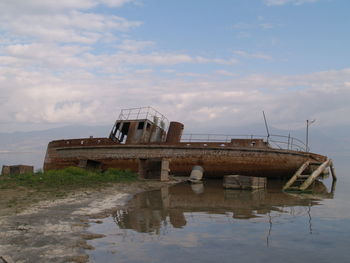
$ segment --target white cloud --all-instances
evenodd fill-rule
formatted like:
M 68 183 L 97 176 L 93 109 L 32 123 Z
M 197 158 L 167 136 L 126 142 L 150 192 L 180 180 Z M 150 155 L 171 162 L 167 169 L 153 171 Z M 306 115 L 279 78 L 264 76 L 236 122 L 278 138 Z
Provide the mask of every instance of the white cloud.
M 232 79 L 221 79 L 197 76 L 193 79 L 176 78 L 168 79 L 159 76 L 151 70 L 127 73 L 124 75 L 101 78 L 97 75 L 88 74 L 83 71 L 74 71 L 59 78 L 51 73 L 41 73 L 10 69 L 0 69 L 0 85 L 3 92 L 8 96 L 6 102 L 1 105 L 2 114 L 0 118 L 0 122 L 9 121 L 17 122 L 56 123 L 64 122 L 85 123 L 111 123 L 117 115 L 120 108 L 144 105 L 151 105 L 157 108 L 171 119 L 182 121 L 189 126 L 199 122 L 205 122 L 211 119 L 212 125 L 227 125 L 238 126 L 257 122 L 261 122 L 261 110 L 263 109 L 268 113 L 271 125 L 286 128 L 296 128 L 303 125 L 305 120 L 311 117 L 318 119 L 318 125 L 323 126 L 342 123 L 348 119 L 350 92 L 348 85 L 350 77 L 350 69 L 335 71 L 318 72 L 306 75 L 282 76 L 251 75 Z M 304 87 L 301 89 L 294 89 L 294 87 Z
M 177 73 L 176 76 L 183 77 L 192 77 L 194 78 L 205 77 L 205 74 L 196 73 L 190 72 L 183 72 L 181 73 Z
M 134 0 L 99 0 L 99 2 L 106 5 L 110 7 L 120 7 L 128 3 L 132 3 L 136 1 Z
M 93 7 L 98 3 L 94 0 L 62 0 L 58 1 L 36 0 L 25 0 L 27 1 L 19 0 L 2 0 L 0 3 L 0 13 L 7 14 L 16 15 L 25 13 L 26 14 L 37 14 L 35 15 L 51 13 L 60 12 L 65 10 L 74 9 L 88 9 Z
M 56 123 L 112 123 L 120 108 L 144 105 L 151 105 L 168 115 L 170 119 L 182 121 L 189 125 L 210 120 L 214 124 L 229 125 L 235 126 L 261 121 L 260 113 L 262 109 L 269 113 L 272 124 L 281 126 L 296 125 L 311 116 L 317 118 L 319 123 L 327 125 L 345 121 L 350 110 L 349 101 L 350 69 L 338 70 L 293 76 L 252 74 L 248 76 L 237 75 L 230 67 L 239 61 L 232 57 L 209 57 L 190 54 L 183 51 L 161 51 L 155 42 L 146 40 L 134 40 L 128 33 L 131 29 L 141 25 L 141 21 L 131 21 L 121 17 L 99 13 L 91 8 L 101 4 L 117 7 L 132 1 L 62 0 L 54 4 L 47 0 L 13 1 L 0 2 L 0 29 L 3 37 L 0 47 L 0 80 L 1 100 L 0 131 L 5 131 L 7 123 Z M 204 74 L 200 71 L 192 72 L 188 69 L 182 69 L 180 75 L 177 69 L 180 64 L 209 64 L 213 74 Z M 269 60 L 273 59 L 265 54 L 239 50 L 234 53 L 241 57 Z M 96 43 L 103 49 L 96 48 Z
M 91 13 L 84 13 L 76 11 L 73 11 L 68 13 L 62 13 L 51 15 L 47 14 L 33 15 L 24 14 L 17 17 L 13 17 L 8 14 L 3 14 L 0 18 L 0 28 L 20 37 L 27 37 L 28 40 L 37 39 L 41 41 L 58 42 L 62 43 L 73 42 L 89 44 L 102 40 L 110 33 L 114 31 L 125 32 L 134 27 L 140 26 L 142 23 L 138 21 L 132 21 L 116 16 L 95 14 Z
M 124 40 L 123 41 L 119 46 L 118 44 L 118 48 L 124 51 L 131 52 L 137 52 L 146 48 L 151 47 L 155 45 L 155 42 L 151 41 L 139 41 L 128 39 Z
M 25 0 L 27 1 L 19 0 L 2 0 L 0 3 L 0 9 L 2 13 L 20 14 L 20 13 L 43 14 L 59 12 L 70 10 L 83 10 L 90 9 L 99 5 L 106 5 L 110 7 L 120 7 L 126 4 L 136 2 L 135 0 L 62 0 L 58 1 L 38 0 Z
M 239 75 L 236 73 L 235 73 L 225 70 L 218 70 L 214 71 L 214 74 L 218 74 L 220 75 L 232 77 L 237 76 Z
M 320 1 L 321 0 L 264 0 L 264 3 L 269 6 L 280 6 L 288 4 L 301 5 L 307 3 L 312 3 Z
M 233 65 L 239 62 L 237 60 L 233 58 L 225 59 L 211 58 L 207 58 L 199 56 L 198 56 L 193 59 L 193 61 L 199 63 L 214 63 L 226 65 Z
M 261 53 L 249 53 L 241 50 L 238 50 L 234 51 L 234 54 L 238 55 L 242 57 L 248 58 L 259 59 L 268 60 L 272 60 L 272 57 L 268 55 Z
M 78 56 L 89 50 L 89 47 L 73 46 L 75 45 L 65 46 L 61 46 L 53 44 L 41 43 L 34 43 L 32 44 L 21 44 L 9 45 L 3 48 L 0 52 L 6 54 L 6 56 L 1 56 L 2 59 L 5 59 L 5 63 L 10 68 L 27 69 L 31 69 L 34 67 L 38 70 L 48 71 L 53 69 L 58 70 L 76 68 L 88 66 L 84 60 Z

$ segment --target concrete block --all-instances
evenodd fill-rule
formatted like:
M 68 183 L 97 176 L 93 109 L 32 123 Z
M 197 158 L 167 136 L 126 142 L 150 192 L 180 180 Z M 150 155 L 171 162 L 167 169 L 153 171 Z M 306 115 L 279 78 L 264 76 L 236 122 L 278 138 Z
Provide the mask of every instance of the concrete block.
M 146 159 L 139 159 L 139 166 L 138 173 L 140 178 L 145 179 L 157 179 L 161 181 L 168 181 L 169 179 L 169 170 L 170 172 L 169 165 L 170 161 L 168 159 L 164 158 L 150 158 Z
M 3 164 L 2 169 L 1 175 L 6 176 L 10 175 L 10 166 L 4 165 Z
M 2 168 L 2 175 L 16 175 L 21 174 L 34 173 L 34 168 L 33 166 L 23 165 L 18 165 L 8 166 L 4 165 Z

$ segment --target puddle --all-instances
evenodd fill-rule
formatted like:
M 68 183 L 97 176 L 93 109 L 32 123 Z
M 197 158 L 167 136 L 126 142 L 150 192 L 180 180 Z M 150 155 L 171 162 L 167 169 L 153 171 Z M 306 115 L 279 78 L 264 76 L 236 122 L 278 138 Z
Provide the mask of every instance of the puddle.
M 347 262 L 350 258 L 348 251 L 348 235 L 350 231 L 350 216 L 331 218 L 327 216 L 336 208 L 332 207 L 333 197 L 322 183 L 318 183 L 314 195 L 305 195 L 289 194 L 281 192 L 281 182 L 269 182 L 268 189 L 251 191 L 224 190 L 221 181 L 208 181 L 203 184 L 192 185 L 185 183 L 135 195 L 128 203 L 128 208 L 119 210 L 112 216 L 104 219 L 98 224 L 92 224 L 89 231 L 106 236 L 89 242 L 95 249 L 88 252 L 91 262 L 230 262 L 234 261 L 243 262 L 262 262 L 266 260 L 273 262 L 292 262 L 314 260 L 321 262 Z

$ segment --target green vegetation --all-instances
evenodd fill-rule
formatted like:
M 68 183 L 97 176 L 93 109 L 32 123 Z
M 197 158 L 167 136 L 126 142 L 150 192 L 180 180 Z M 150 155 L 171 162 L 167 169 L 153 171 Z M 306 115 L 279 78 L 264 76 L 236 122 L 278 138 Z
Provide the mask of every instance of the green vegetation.
M 89 171 L 75 167 L 70 167 L 60 170 L 53 170 L 45 172 L 37 172 L 33 174 L 16 175 L 8 176 L 1 176 L 0 181 L 0 189 L 9 189 L 20 186 L 33 188 L 38 190 L 47 188 L 66 189 L 70 189 L 82 187 L 90 187 L 116 182 L 131 182 L 137 180 L 137 175 L 129 170 L 109 169 L 105 172 Z

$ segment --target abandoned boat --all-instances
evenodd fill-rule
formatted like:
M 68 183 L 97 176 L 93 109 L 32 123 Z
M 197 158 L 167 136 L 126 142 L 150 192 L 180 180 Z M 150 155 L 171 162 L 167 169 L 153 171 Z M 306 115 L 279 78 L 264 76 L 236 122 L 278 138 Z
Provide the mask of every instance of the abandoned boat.
M 60 169 L 71 166 L 105 170 L 111 168 L 129 169 L 139 173 L 142 178 L 158 178 L 169 174 L 177 176 L 188 176 L 191 172 L 193 166 L 198 165 L 204 167 L 204 177 L 220 177 L 231 174 L 237 174 L 255 176 L 286 178 L 290 177 L 305 163 L 318 165 L 326 161 L 328 157 L 309 152 L 300 140 L 287 136 L 270 135 L 266 136 L 244 136 L 183 134 L 184 125 L 179 122 L 169 122 L 166 117 L 151 107 L 142 107 L 122 110 L 112 129 L 108 138 L 86 138 L 59 140 L 51 141 L 48 145 L 44 163 L 44 170 Z

